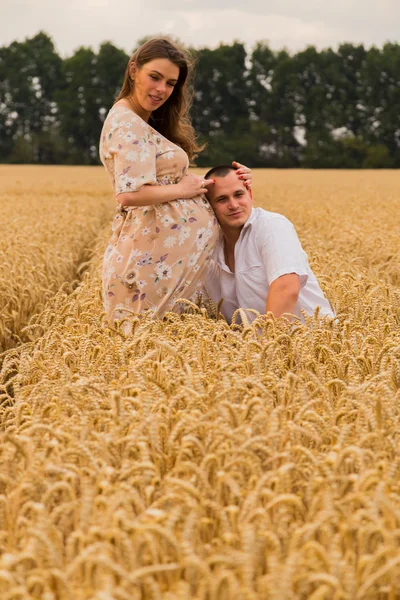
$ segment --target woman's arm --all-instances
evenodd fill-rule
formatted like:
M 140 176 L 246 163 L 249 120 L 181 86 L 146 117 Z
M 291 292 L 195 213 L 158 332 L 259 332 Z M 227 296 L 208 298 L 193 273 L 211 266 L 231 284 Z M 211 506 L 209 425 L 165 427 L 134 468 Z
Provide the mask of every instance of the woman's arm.
M 123 192 L 117 195 L 117 200 L 123 207 L 156 205 L 182 198 L 189 199 L 207 193 L 207 186 L 214 182 L 211 180 L 206 181 L 196 175 L 188 174 L 177 184 L 161 185 L 144 185 L 140 190 L 131 192 Z
M 158 186 L 145 184 L 141 189 L 136 192 L 124 192 L 117 195 L 117 200 L 123 207 L 142 206 L 146 206 L 159 204 L 175 200 L 179 197 L 177 188 L 179 184 L 165 185 Z

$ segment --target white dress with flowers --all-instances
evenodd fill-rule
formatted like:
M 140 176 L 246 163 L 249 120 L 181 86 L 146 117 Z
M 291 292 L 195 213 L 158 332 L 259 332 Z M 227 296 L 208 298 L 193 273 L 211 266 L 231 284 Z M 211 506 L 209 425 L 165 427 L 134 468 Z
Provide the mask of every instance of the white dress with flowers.
M 218 228 L 213 212 L 204 196 L 199 196 L 192 199 L 182 199 L 151 206 L 121 208 L 119 202 L 117 213 L 113 221 L 113 232 L 104 256 L 103 273 L 103 293 L 105 308 L 110 320 L 122 319 L 139 312 L 150 311 L 153 316 L 162 316 L 166 311 L 174 309 L 175 302 L 180 298 L 190 298 L 204 277 L 204 272 L 215 246 Z M 100 143 L 100 158 L 111 178 L 115 195 L 124 192 L 139 190 L 143 185 L 167 185 L 177 183 L 186 173 L 188 166 L 188 158 L 184 150 L 165 138 L 126 106 L 116 105 L 110 111 L 104 123 Z

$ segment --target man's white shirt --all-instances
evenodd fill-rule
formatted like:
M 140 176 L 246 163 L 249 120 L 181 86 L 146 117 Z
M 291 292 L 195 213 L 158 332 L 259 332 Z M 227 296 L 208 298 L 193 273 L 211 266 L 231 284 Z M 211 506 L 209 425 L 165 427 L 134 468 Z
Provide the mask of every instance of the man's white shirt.
M 282 275 L 294 273 L 299 276 L 301 289 L 293 314 L 303 319 L 301 314 L 302 310 L 311 316 L 319 305 L 321 316 L 328 315 L 334 317 L 333 312 L 318 283 L 309 265 L 307 255 L 302 247 L 294 227 L 290 221 L 282 215 L 257 208 L 252 210 L 251 215 L 243 227 L 235 247 L 235 273 L 231 272 L 225 261 L 223 237 L 221 233 L 207 271 L 206 280 L 206 290 L 215 304 L 224 298 L 220 311 L 230 323 L 233 314 L 238 308 L 253 309 L 265 315 L 268 291 L 272 282 Z M 254 318 L 251 313 L 247 313 L 248 318 Z

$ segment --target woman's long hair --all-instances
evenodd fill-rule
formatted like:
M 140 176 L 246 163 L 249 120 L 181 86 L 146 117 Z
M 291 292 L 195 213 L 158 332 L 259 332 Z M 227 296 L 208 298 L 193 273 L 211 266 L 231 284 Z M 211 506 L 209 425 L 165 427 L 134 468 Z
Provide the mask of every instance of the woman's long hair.
M 190 119 L 189 112 L 192 101 L 192 96 L 190 86 L 193 67 L 187 56 L 170 41 L 164 38 L 156 38 L 148 41 L 138 48 L 128 62 L 122 87 L 115 102 L 123 98 L 128 98 L 133 94 L 134 84 L 130 75 L 130 67 L 133 62 L 139 69 L 148 62 L 155 59 L 166 58 L 179 67 L 179 73 L 178 80 L 171 95 L 166 102 L 152 113 L 151 117 L 155 124 L 155 128 L 164 136 L 184 149 L 191 160 L 204 148 L 196 143 L 196 135 Z

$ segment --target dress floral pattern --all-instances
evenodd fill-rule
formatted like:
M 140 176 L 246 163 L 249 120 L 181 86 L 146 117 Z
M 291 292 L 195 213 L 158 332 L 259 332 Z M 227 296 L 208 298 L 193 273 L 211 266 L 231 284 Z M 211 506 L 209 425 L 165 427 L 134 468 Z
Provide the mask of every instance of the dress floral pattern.
M 206 268 L 216 243 L 218 228 L 212 209 L 203 195 L 190 199 L 181 199 L 151 206 L 122 208 L 117 202 L 117 213 L 113 221 L 111 238 L 104 254 L 103 271 L 103 294 L 105 309 L 110 320 L 122 319 L 139 312 L 150 311 L 152 316 L 159 317 L 169 310 L 173 310 L 175 302 L 180 298 L 190 298 L 204 277 Z M 188 158 L 183 149 L 169 141 L 127 107 L 118 104 L 110 110 L 104 123 L 100 141 L 100 158 L 111 178 L 115 195 L 123 192 L 138 191 L 144 185 L 166 185 L 178 183 L 188 170 Z

